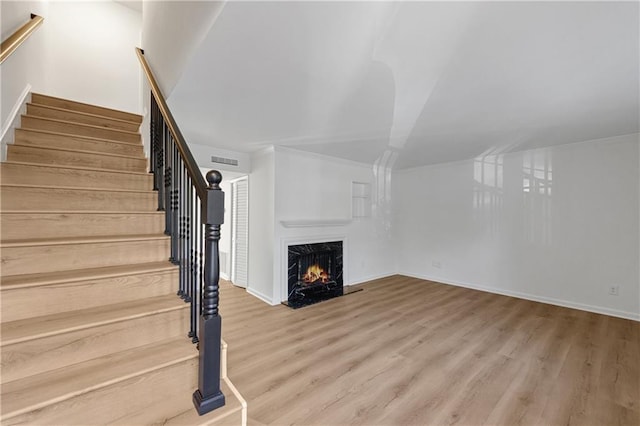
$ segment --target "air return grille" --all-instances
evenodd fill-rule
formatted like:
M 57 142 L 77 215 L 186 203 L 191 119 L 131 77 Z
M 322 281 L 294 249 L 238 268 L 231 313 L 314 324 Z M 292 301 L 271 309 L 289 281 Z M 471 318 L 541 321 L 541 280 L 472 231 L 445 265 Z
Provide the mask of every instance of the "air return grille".
M 238 160 L 214 156 L 212 156 L 211 159 L 212 162 L 222 164 L 234 166 L 238 166 Z

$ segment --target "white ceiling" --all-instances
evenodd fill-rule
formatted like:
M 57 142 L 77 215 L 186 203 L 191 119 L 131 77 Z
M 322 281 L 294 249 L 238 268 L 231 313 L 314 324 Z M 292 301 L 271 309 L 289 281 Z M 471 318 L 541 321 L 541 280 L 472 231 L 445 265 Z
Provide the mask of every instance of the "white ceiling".
M 239 151 L 254 151 L 271 143 L 372 164 L 387 151 L 397 152 L 397 169 L 471 158 L 490 152 L 505 152 L 639 132 L 639 4 L 635 2 L 616 3 L 486 2 L 415 3 L 353 2 L 230 2 L 225 7 L 170 95 L 169 103 L 188 141 Z
M 143 0 L 113 0 L 113 1 L 131 9 L 137 12 L 143 13 L 142 12 L 143 8 L 142 3 L 143 5 Z

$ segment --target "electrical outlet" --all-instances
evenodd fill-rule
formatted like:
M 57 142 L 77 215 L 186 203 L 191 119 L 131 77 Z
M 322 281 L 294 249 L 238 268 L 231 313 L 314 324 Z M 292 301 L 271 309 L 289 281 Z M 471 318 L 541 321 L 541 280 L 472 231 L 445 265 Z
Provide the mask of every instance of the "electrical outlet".
M 441 269 L 441 262 L 439 261 L 432 261 L 432 266 L 439 269 L 440 267 Z
M 609 295 L 616 296 L 620 295 L 619 294 L 619 285 L 611 285 L 609 288 L 609 292 L 608 290 Z

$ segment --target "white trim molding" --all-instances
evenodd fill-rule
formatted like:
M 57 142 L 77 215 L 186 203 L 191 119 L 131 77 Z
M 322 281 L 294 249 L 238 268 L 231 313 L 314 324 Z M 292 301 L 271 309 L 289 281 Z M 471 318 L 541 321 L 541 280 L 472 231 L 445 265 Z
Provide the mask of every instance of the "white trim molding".
M 0 139 L 2 146 L 1 161 L 6 161 L 6 154 L 7 144 L 10 144 L 14 142 L 14 133 L 9 131 L 20 126 L 21 114 L 26 112 L 26 103 L 31 101 L 31 93 L 32 85 L 27 84 L 22 93 L 21 93 L 2 126 L 0 134 Z
M 361 278 L 356 281 L 348 283 L 349 284 L 345 283 L 345 287 L 358 286 L 366 284 L 379 279 L 391 277 L 395 275 L 400 275 L 396 273 L 383 273 L 381 274 L 380 274 L 368 276 Z
M 331 227 L 344 226 L 351 223 L 352 219 L 311 219 L 307 220 L 281 220 L 280 222 L 284 227 L 289 228 L 319 227 Z
M 420 274 L 402 273 L 398 273 L 401 275 L 431 281 L 438 283 L 477 290 L 538 302 L 569 308 L 600 314 L 637 321 L 640 321 L 640 313 L 628 312 L 609 308 L 583 304 L 575 302 L 552 298 L 516 291 L 505 290 L 492 287 L 477 285 L 449 280 L 444 280 L 440 278 Z
M 246 290 L 248 293 L 255 297 L 272 306 L 276 306 L 280 303 L 273 300 L 264 294 L 260 292 L 249 287 L 247 287 Z

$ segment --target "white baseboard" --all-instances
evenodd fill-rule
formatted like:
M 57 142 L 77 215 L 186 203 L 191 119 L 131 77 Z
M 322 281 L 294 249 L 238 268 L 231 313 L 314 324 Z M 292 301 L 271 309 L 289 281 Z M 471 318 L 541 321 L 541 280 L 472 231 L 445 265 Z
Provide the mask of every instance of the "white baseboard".
M 395 272 L 391 272 L 389 273 L 388 273 L 373 275 L 362 278 L 359 279 L 354 282 L 349 283 L 344 285 L 349 287 L 362 285 L 374 280 L 375 280 L 392 276 L 398 274 Z
M 538 302 L 564 307 L 570 308 L 632 320 L 636 321 L 640 321 L 640 313 L 629 312 L 596 306 L 558 299 L 535 295 L 527 293 L 501 289 L 493 287 L 481 286 L 467 283 L 452 281 L 420 274 L 415 274 L 401 273 L 401 275 L 435 282 L 450 285 L 472 289 L 497 294 Z
M 20 120 L 21 112 L 25 111 L 27 102 L 30 101 L 30 95 L 32 86 L 28 83 L 16 101 L 4 123 L 2 125 L 0 136 L 0 140 L 3 146 L 9 143 L 13 143 L 13 132 L 9 131 L 20 126 Z M 2 150 L 7 149 L 4 146 Z
M 248 287 L 247 286 L 246 290 L 248 293 L 268 304 L 272 306 L 276 306 L 280 303 L 273 302 L 270 297 L 267 296 L 260 292 L 255 290 Z
M 230 281 L 230 277 L 226 273 L 220 272 L 220 278 L 225 280 Z

